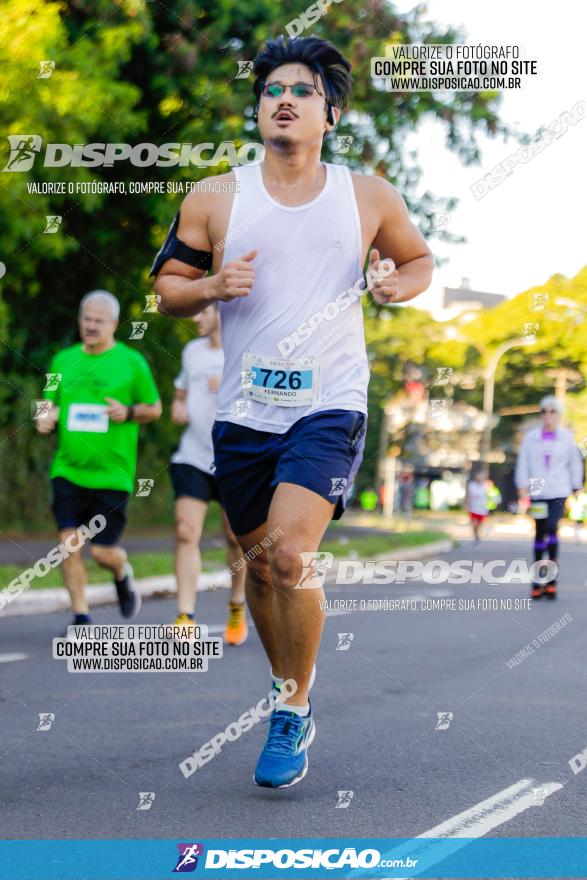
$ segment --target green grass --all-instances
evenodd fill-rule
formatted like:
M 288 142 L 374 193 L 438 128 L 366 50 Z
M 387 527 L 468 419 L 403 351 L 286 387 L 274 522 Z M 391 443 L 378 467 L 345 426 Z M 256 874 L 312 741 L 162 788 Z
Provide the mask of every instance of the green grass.
M 447 538 L 446 533 L 439 531 L 423 531 L 406 534 L 370 535 L 360 537 L 329 539 L 323 542 L 320 549 L 342 557 L 370 558 L 378 554 L 403 548 L 410 548 L 433 541 Z M 172 574 L 174 569 L 172 553 L 134 553 L 131 558 L 135 574 L 138 578 Z M 225 567 L 227 563 L 224 548 L 204 550 L 202 556 L 204 570 L 209 571 Z M 35 578 L 31 583 L 31 588 L 38 589 L 63 586 L 59 569 L 54 569 L 42 578 Z M 109 582 L 109 574 L 98 566 L 93 560 L 85 557 L 89 584 Z M 4 587 L 20 574 L 26 566 L 8 565 L 0 565 L 0 589 Z

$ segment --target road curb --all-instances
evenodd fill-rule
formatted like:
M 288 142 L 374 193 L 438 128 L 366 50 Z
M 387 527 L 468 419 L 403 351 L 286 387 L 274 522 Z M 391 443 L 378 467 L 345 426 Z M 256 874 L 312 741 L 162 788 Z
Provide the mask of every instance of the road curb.
M 49 588 L 45 590 L 36 590 L 26 592 L 8 604 L 0 613 L 0 618 L 57 612 L 70 609 L 69 594 L 65 588 Z M 174 574 L 154 577 L 136 579 L 135 584 L 139 588 L 142 598 L 163 598 L 176 594 L 176 583 Z M 113 583 L 108 584 L 96 584 L 86 587 L 86 593 L 90 607 L 117 604 L 116 592 Z M 230 573 L 225 569 L 201 574 L 198 592 L 230 587 Z
M 0 612 L 0 619 L 4 618 L 66 611 L 70 609 L 69 594 L 65 588 L 50 588 L 43 590 L 28 590 L 10 602 Z M 409 560 L 420 559 L 435 553 L 449 552 L 455 545 L 454 540 L 441 540 L 410 549 L 379 554 L 371 558 L 375 560 Z M 154 598 L 163 598 L 175 595 L 176 583 L 174 574 L 154 577 L 136 579 L 135 584 L 139 589 L 143 599 Z M 205 592 L 230 588 L 230 573 L 225 568 L 201 574 L 197 592 Z M 105 583 L 87 586 L 86 590 L 89 606 L 93 607 L 117 603 L 114 585 Z

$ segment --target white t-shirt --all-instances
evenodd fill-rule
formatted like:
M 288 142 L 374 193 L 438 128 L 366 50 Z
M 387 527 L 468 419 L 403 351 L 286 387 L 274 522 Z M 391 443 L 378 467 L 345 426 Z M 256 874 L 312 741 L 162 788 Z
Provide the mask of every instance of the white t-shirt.
M 480 515 L 485 515 L 488 513 L 487 500 L 487 488 L 484 482 L 480 483 L 475 480 L 471 480 L 468 485 L 468 492 L 467 492 L 469 511 L 472 513 Z
M 222 348 L 211 348 L 207 338 L 193 340 L 187 344 L 182 353 L 182 370 L 174 382 L 175 388 L 187 391 L 187 404 L 189 423 L 182 435 L 177 451 L 172 455 L 171 462 L 189 464 L 207 473 L 213 473 L 212 466 L 214 456 L 211 433 L 216 411 L 216 392 L 209 390 L 208 379 L 215 378 L 220 382 L 224 363 L 224 356 Z

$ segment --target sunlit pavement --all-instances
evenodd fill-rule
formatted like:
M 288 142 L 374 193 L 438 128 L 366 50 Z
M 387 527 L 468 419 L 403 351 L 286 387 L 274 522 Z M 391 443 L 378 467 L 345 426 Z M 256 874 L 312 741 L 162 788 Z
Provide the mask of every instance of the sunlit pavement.
M 410 516 L 398 514 L 388 521 L 378 514 L 362 512 L 353 510 L 346 514 L 344 521 L 345 526 L 384 529 L 394 532 L 415 532 L 423 530 L 442 530 L 454 538 L 463 539 L 472 538 L 472 530 L 469 518 L 464 511 L 416 511 Z M 488 516 L 483 526 L 483 539 L 488 540 L 502 540 L 510 536 L 514 541 L 519 537 L 530 539 L 534 531 L 533 520 L 527 516 L 516 516 L 502 512 L 497 512 Z M 563 519 L 559 528 L 559 538 L 563 541 L 568 541 L 581 544 L 587 542 L 587 528 L 581 524 L 577 524 Z
M 568 762 L 587 746 L 586 655 L 587 599 L 585 553 L 581 544 L 563 544 L 559 600 L 535 602 L 528 610 L 513 610 L 514 601 L 528 598 L 528 585 L 374 584 L 328 585 L 329 600 L 411 598 L 416 610 L 345 611 L 341 605 L 327 618 L 312 701 L 317 726 L 308 775 L 300 785 L 279 792 L 254 787 L 252 776 L 266 727 L 257 724 L 186 780 L 177 765 L 255 704 L 269 691 L 269 669 L 253 628 L 245 646 L 229 650 L 204 673 L 68 674 L 62 661 L 51 660 L 51 639 L 67 622 L 63 614 L 0 620 L 1 704 L 0 748 L 3 774 L 2 827 L 5 838 L 83 838 L 281 836 L 417 836 L 464 813 L 506 791 L 525 792 L 520 809 L 487 810 L 489 834 L 512 836 L 584 835 L 586 808 L 587 771 L 574 774 Z M 476 547 L 466 538 L 444 560 L 530 559 L 530 539 L 496 533 Z M 219 631 L 224 623 L 227 595 L 220 591 L 199 596 L 198 618 Z M 175 616 L 172 600 L 146 602 L 138 621 L 145 623 L 168 622 Z M 95 623 L 120 623 L 115 608 L 96 609 Z M 463 608 L 434 610 L 431 599 L 462 600 Z M 55 714 L 50 730 L 37 730 L 40 712 Z M 140 792 L 155 793 L 149 809 L 138 810 Z M 504 600 L 505 609 L 492 610 L 493 600 Z M 339 807 L 339 791 L 352 793 Z

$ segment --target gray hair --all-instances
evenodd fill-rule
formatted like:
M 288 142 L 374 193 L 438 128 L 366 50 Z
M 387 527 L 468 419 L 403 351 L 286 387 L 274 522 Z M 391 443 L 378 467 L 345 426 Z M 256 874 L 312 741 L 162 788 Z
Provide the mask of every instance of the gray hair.
M 105 290 L 98 289 L 90 292 L 84 295 L 80 302 L 79 309 L 79 314 L 81 315 L 86 304 L 90 302 L 94 302 L 108 306 L 113 320 L 118 320 L 120 313 L 120 304 L 116 297 L 111 293 Z
M 555 397 L 551 395 L 547 395 L 540 402 L 540 409 L 542 410 L 547 408 L 555 411 L 559 416 L 562 415 L 563 409 L 561 402 Z

